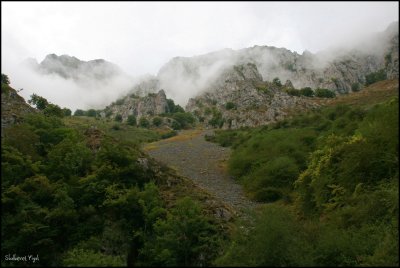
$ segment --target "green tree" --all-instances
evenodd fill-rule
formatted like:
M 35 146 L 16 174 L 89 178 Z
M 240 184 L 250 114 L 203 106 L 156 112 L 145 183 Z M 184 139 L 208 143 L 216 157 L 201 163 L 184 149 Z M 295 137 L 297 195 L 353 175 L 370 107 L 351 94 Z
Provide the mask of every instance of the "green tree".
M 314 92 L 310 87 L 307 87 L 300 89 L 300 94 L 307 97 L 312 97 L 314 96 Z
M 95 109 L 90 109 L 86 112 L 86 116 L 92 117 L 96 117 L 97 115 L 97 113 Z
M 127 124 L 132 126 L 136 126 L 137 125 L 137 121 L 135 116 L 133 115 L 129 115 L 127 119 Z
M 72 111 L 71 110 L 67 108 L 64 108 L 62 109 L 64 116 L 71 116 L 72 115 Z
M 334 98 L 336 96 L 335 92 L 332 91 L 328 89 L 322 88 L 317 88 L 315 92 L 315 96 L 321 98 Z
M 3 83 L 9 85 L 10 83 L 9 77 L 7 75 L 3 74 L 1 74 L 1 83 Z
M 35 106 L 36 106 L 36 108 L 40 110 L 44 110 L 47 106 L 49 104 L 47 100 L 46 99 L 42 97 L 35 94 L 35 93 L 31 95 L 31 99 L 27 101 L 31 104 Z
M 210 264 L 210 261 L 216 254 L 215 250 L 217 247 L 216 231 L 205 216 L 202 215 L 200 206 L 188 197 L 185 197 L 177 202 L 176 207 L 172 209 L 171 214 L 169 214 L 165 220 L 158 220 L 154 226 L 156 236 L 155 241 L 149 241 L 145 246 L 145 251 L 149 265 L 172 266 L 206 266 Z
M 150 124 L 147 118 L 143 117 L 141 117 L 139 121 L 139 126 L 144 128 L 148 128 L 150 125 Z
M 74 112 L 74 116 L 84 116 L 85 114 L 85 112 L 83 110 L 79 109 L 78 109 Z
M 48 116 L 64 117 L 64 111 L 57 105 L 50 103 L 51 104 L 47 104 L 46 108 L 43 111 L 44 114 Z
M 272 82 L 275 86 L 282 87 L 282 84 L 279 78 L 277 77 L 275 78 L 274 78 Z
M 121 114 L 117 114 L 114 119 L 114 120 L 118 122 L 122 122 L 122 115 Z

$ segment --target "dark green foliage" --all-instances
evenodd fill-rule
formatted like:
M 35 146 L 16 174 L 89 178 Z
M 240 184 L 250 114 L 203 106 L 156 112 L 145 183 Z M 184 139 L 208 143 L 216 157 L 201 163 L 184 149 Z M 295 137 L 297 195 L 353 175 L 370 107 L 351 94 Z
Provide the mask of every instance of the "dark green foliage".
M 167 99 L 167 102 L 169 113 L 183 113 L 185 112 L 183 108 L 179 105 L 175 105 L 174 101 L 171 99 Z
M 1 74 L 1 81 L 2 85 L 3 83 L 7 85 L 11 84 L 10 83 L 9 77 L 7 75 L 3 74 Z
M 352 91 L 354 92 L 358 92 L 360 89 L 360 84 L 358 83 L 353 83 L 351 86 Z
M 230 110 L 236 108 L 236 105 L 232 102 L 228 102 L 225 104 L 225 108 L 228 110 Z
M 148 128 L 150 125 L 150 124 L 147 118 L 143 117 L 141 117 L 139 121 L 139 126 L 144 128 Z
M 177 135 L 178 134 L 177 131 L 173 130 L 171 131 L 170 131 L 161 135 L 162 140 L 163 139 L 166 139 Z
M 114 119 L 114 121 L 118 122 L 122 122 L 122 115 L 121 114 L 117 114 Z
M 175 129 L 184 129 L 189 127 L 193 125 L 195 121 L 195 119 L 191 113 L 179 112 L 174 114 L 173 114 L 172 118 L 178 123 L 174 126 L 178 128 L 176 128 L 172 127 Z
M 63 108 L 62 111 L 63 111 L 63 115 L 66 116 L 71 116 L 72 115 L 72 111 L 71 110 L 67 108 Z
M 322 88 L 317 88 L 315 91 L 315 96 L 321 98 L 334 98 L 336 96 L 335 92 L 332 91 L 328 89 Z
M 301 94 L 302 93 L 298 90 L 293 88 L 288 88 L 290 89 L 285 89 L 285 92 L 290 95 L 293 96 L 300 96 Z
M 159 126 L 161 125 L 163 121 L 162 118 L 158 117 L 154 117 L 152 121 L 153 125 L 158 127 Z
M 307 97 L 312 97 L 314 96 L 314 92 L 310 87 L 307 87 L 300 89 L 300 94 Z
M 280 87 L 282 87 L 282 84 L 279 78 L 277 77 L 275 78 L 274 78 L 272 82 L 275 86 Z
M 96 117 L 97 115 L 97 113 L 95 109 L 90 109 L 86 112 L 86 116 L 92 117 Z
M 47 105 L 43 111 L 44 114 L 48 116 L 64 117 L 64 111 L 57 105 L 53 104 L 49 103 L 51 104 L 47 104 Z
M 288 210 L 281 206 L 268 206 L 257 216 L 254 228 L 249 228 L 249 226 L 242 226 L 236 234 L 230 246 L 222 257 L 216 261 L 217 266 L 235 266 L 239 267 L 250 266 L 276 267 L 287 266 L 306 266 L 313 265 L 310 255 L 311 248 L 306 242 L 306 238 L 302 229 Z
M 44 110 L 47 106 L 49 104 L 47 100 L 44 98 L 35 94 L 33 94 L 32 93 L 30 101 L 29 99 L 28 102 L 29 103 L 33 105 L 38 109 L 40 110 Z
M 137 121 L 135 116 L 133 115 L 129 115 L 127 119 L 127 124 L 132 126 L 136 126 L 137 125 Z
M 79 109 L 78 109 L 74 112 L 74 116 L 84 116 L 85 114 L 85 112 L 83 110 Z
M 125 100 L 126 99 L 121 98 L 123 99 L 119 99 L 114 103 L 117 105 L 123 105 Z
M 216 255 L 215 249 L 217 248 L 217 240 L 216 231 L 213 226 L 209 223 L 207 218 L 201 214 L 201 207 L 191 199 L 186 197 L 178 201 L 176 207 L 172 209 L 171 214 L 168 214 L 166 219 L 162 220 L 158 220 L 154 226 L 155 236 L 154 241 L 149 241 L 145 245 L 143 253 L 148 264 L 155 266 L 206 266 L 210 264 L 210 260 Z
M 376 82 L 381 81 L 387 79 L 387 77 L 385 69 L 382 69 L 376 72 L 371 73 L 367 75 L 366 75 L 365 79 L 366 79 L 365 85 L 367 86 Z

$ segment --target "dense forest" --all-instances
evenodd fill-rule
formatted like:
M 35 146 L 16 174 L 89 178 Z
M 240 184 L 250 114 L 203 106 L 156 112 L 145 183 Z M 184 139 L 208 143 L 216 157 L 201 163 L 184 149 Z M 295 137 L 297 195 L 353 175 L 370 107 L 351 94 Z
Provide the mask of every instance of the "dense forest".
M 2 255 L 40 256 L 40 261 L 22 263 L 33 266 L 399 266 L 398 242 L 399 198 L 398 140 L 399 110 L 398 96 L 355 105 L 335 103 L 263 127 L 234 130 L 217 130 L 208 140 L 231 147 L 233 151 L 228 163 L 228 171 L 244 188 L 248 197 L 263 204 L 260 208 L 249 214 L 250 219 L 235 219 L 224 226 L 205 209 L 204 197 L 200 199 L 194 188 L 179 188 L 180 181 L 174 186 L 179 194 L 167 195 L 164 189 L 171 171 L 146 156 L 140 148 L 143 143 L 170 137 L 163 132 L 114 121 L 105 121 L 96 117 L 76 116 L 39 96 L 34 95 L 30 102 L 37 108 L 37 112 L 25 115 L 22 121 L 2 130 L 1 167 L 2 204 L 1 219 Z M 10 92 L 9 81 L 2 78 L 1 94 Z M 18 265 L 22 262 L 9 262 L 3 257 L 2 266 Z

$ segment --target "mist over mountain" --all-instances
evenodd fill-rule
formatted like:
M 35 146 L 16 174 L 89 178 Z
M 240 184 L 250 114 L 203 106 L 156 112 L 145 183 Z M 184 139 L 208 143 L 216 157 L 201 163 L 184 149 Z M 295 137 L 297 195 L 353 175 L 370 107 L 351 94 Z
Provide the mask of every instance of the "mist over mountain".
M 214 88 L 216 81 L 221 81 L 221 75 L 234 66 L 250 63 L 255 64 L 259 73 L 264 81 L 271 81 L 277 77 L 282 81 L 290 80 L 295 88 L 309 87 L 314 88 L 328 88 L 340 94 L 351 92 L 354 84 L 364 84 L 366 75 L 384 68 L 388 78 L 398 77 L 398 22 L 394 22 L 383 32 L 375 33 L 355 42 L 349 42 L 349 46 L 325 50 L 314 54 L 305 50 L 301 55 L 284 48 L 264 45 L 234 50 L 229 48 L 191 57 L 175 57 L 162 66 L 156 75 L 146 75 L 134 78 L 128 75 L 115 64 L 101 59 L 83 61 L 73 56 L 48 54 L 40 64 L 34 59 L 27 59 L 18 71 L 21 75 L 12 75 L 19 86 L 28 89 L 21 94 L 26 98 L 36 89 L 42 89 L 39 93 L 48 97 L 51 101 L 75 109 L 102 108 L 125 95 L 134 93 L 140 96 L 144 96 L 148 93 L 156 93 L 161 89 L 165 90 L 167 96 L 182 106 L 186 106 L 188 100 Z M 65 91 L 62 95 L 58 93 Z

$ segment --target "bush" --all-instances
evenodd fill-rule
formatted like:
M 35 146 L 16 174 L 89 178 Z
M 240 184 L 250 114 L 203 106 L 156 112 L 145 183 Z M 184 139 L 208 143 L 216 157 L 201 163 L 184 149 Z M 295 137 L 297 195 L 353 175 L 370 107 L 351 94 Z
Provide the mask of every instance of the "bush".
M 321 88 L 317 88 L 315 92 L 315 96 L 321 98 L 334 98 L 336 96 L 335 92 L 332 91 L 328 89 Z
M 358 83 L 353 83 L 351 86 L 352 91 L 354 92 L 358 92 L 360 89 L 360 84 Z
M 282 84 L 279 78 L 277 77 L 275 78 L 274 78 L 272 82 L 275 86 L 280 87 L 282 87 Z
M 121 122 L 122 122 L 122 115 L 121 114 L 117 114 L 114 119 L 114 121 Z
M 85 114 L 85 112 L 83 110 L 79 109 L 78 109 L 74 112 L 74 116 L 84 116 Z
M 278 200 L 282 197 L 282 193 L 279 189 L 271 187 L 266 187 L 268 188 L 263 188 L 255 192 L 254 197 L 255 200 L 262 202 L 274 202 Z
M 10 83 L 9 77 L 7 75 L 3 74 L 1 74 L 1 81 L 2 85 L 3 83 L 7 85 L 11 84 Z
M 387 77 L 386 73 L 384 69 L 381 69 L 381 70 L 369 74 L 365 76 L 366 82 L 366 86 L 367 86 L 376 82 L 381 81 L 387 79 Z
M 127 119 L 127 124 L 132 126 L 136 126 L 137 125 L 137 121 L 135 116 L 133 115 L 129 115 Z
M 177 135 L 178 133 L 177 131 L 173 130 L 174 131 L 170 131 L 161 135 L 162 140 L 163 139 L 166 139 Z
M 161 125 L 163 121 L 162 118 L 158 117 L 154 117 L 152 121 L 153 125 L 158 127 L 159 126 Z
M 145 117 L 141 117 L 139 121 L 139 126 L 144 128 L 148 128 L 150 125 L 149 121 Z
M 229 110 L 233 109 L 237 106 L 232 102 L 227 102 L 225 106 L 226 109 Z
M 314 92 L 310 87 L 307 87 L 300 89 L 300 94 L 307 97 L 312 97 L 314 96 Z
M 86 112 L 86 116 L 91 117 L 96 117 L 97 115 L 97 114 L 96 110 L 92 109 L 90 109 Z

